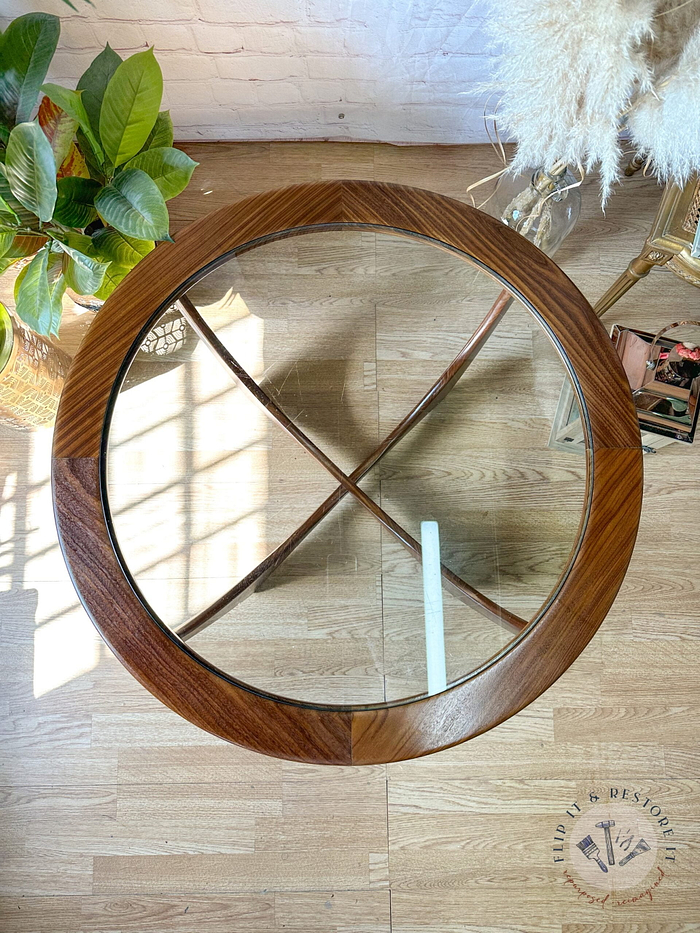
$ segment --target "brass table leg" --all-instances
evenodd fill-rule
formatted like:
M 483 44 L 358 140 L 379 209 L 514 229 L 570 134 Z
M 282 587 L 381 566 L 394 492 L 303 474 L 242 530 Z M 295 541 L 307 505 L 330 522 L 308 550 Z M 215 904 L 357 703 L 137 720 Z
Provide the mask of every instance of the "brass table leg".
M 629 266 L 593 307 L 594 312 L 600 317 L 628 291 L 635 284 L 642 278 L 646 276 L 655 265 L 664 265 L 670 258 L 664 254 L 657 254 L 658 258 L 649 258 L 651 254 L 645 246 L 644 252 L 630 262 Z
M 666 185 L 650 232 L 639 255 L 630 263 L 627 269 L 597 302 L 594 307 L 595 313 L 600 317 L 641 278 L 645 276 L 654 265 L 661 266 L 668 264 L 674 274 L 696 286 L 700 286 L 700 262 L 692 254 L 693 238 L 697 230 L 700 211 L 700 176 L 694 175 L 682 186 L 671 183 Z M 624 174 L 632 174 L 643 160 L 636 158 L 631 161 Z
M 646 158 L 646 156 L 637 153 L 630 161 L 624 170 L 624 176 L 630 177 L 637 173 L 643 166 Z

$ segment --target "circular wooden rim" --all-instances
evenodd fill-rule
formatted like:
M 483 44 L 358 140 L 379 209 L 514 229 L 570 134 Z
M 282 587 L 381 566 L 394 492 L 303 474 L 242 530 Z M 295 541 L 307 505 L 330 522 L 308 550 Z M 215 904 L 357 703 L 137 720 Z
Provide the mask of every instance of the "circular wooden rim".
M 642 459 L 638 423 L 625 374 L 605 331 L 579 290 L 549 258 L 500 222 L 460 202 L 425 190 L 371 182 L 336 181 L 298 185 L 250 197 L 211 213 L 147 256 L 108 300 L 91 327 L 73 363 L 61 399 L 54 438 L 53 485 L 57 525 L 64 556 L 79 595 L 98 630 L 127 669 L 160 700 L 194 724 L 226 740 L 277 757 L 326 764 L 376 763 L 417 757 L 460 742 L 488 730 L 525 707 L 551 685 L 575 660 L 603 621 L 624 577 L 635 542 L 642 502 Z M 152 314 L 186 291 L 204 267 L 254 241 L 299 230 L 334 225 L 371 225 L 391 233 L 428 238 L 475 261 L 500 280 L 535 313 L 570 364 L 588 416 L 589 510 L 580 543 L 563 582 L 538 622 L 478 672 L 440 694 L 377 708 L 323 708 L 261 693 L 215 669 L 149 614 L 123 571 L 111 538 L 102 490 L 101 447 L 113 393 L 128 355 Z

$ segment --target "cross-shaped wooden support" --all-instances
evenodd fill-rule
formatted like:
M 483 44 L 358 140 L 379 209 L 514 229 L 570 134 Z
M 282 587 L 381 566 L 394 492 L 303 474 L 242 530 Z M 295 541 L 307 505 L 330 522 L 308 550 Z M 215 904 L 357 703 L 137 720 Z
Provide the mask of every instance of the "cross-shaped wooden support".
M 284 562 L 329 512 L 349 493 L 371 514 L 420 562 L 422 555 L 420 544 L 357 485 L 364 475 L 441 401 L 452 389 L 478 354 L 514 300 L 507 290 L 503 290 L 487 315 L 452 362 L 418 403 L 381 443 L 351 474 L 347 475 L 305 434 L 296 425 L 243 368 L 223 344 L 186 294 L 179 299 L 183 313 L 193 329 L 240 386 L 248 391 L 269 417 L 282 428 L 338 481 L 339 485 L 315 511 L 280 545 L 248 574 L 211 605 L 174 630 L 184 641 L 205 628 L 254 592 L 270 574 Z M 505 625 L 510 631 L 519 632 L 528 622 L 495 603 L 463 580 L 442 563 L 441 572 L 445 588 L 462 601 L 490 619 Z

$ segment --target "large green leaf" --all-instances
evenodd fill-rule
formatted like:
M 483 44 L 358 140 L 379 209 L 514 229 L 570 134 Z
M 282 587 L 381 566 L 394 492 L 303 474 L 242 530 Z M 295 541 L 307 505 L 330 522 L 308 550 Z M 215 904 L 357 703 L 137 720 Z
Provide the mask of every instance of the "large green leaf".
M 49 247 L 41 248 L 27 268 L 17 293 L 16 310 L 18 316 L 32 329 L 43 335 L 49 335 L 51 331 L 53 313 L 52 292 L 48 277 Z
M 57 180 L 57 199 L 53 216 L 54 221 L 73 228 L 84 228 L 97 217 L 97 212 L 94 206 L 94 200 L 101 187 L 99 183 L 91 179 L 68 176 Z
M 57 16 L 41 13 L 31 13 L 19 17 L 10 24 L 4 34 L 0 51 L 0 119 L 10 128 L 15 124 L 29 120 L 41 86 L 56 48 L 60 32 L 60 22 Z
M 117 230 L 110 228 L 103 228 L 95 233 L 92 238 L 93 245 L 92 254 L 103 261 L 108 260 L 117 265 L 131 269 L 134 266 L 155 247 L 153 240 L 141 240 L 126 236 Z
M 128 169 L 119 174 L 110 185 L 105 186 L 95 198 L 95 206 L 102 221 L 128 236 L 146 240 L 159 240 L 168 238 L 169 217 L 164 199 L 154 181 L 144 171 L 137 169 Z
M 71 247 L 80 251 L 87 255 L 91 255 L 92 243 L 91 237 L 86 234 L 73 231 L 69 231 L 58 238 L 54 238 L 52 245 L 53 249 L 58 253 L 63 252 L 61 244 L 66 243 Z
M 0 222 L 4 225 L 19 225 L 20 221 L 16 212 L 8 201 L 0 194 Z
M 30 235 L 16 235 L 13 240 L 10 249 L 6 252 L 5 257 L 13 259 L 24 258 L 33 255 L 46 244 L 46 237 Z
M 51 334 L 58 336 L 60 324 L 62 316 L 62 299 L 67 287 L 67 282 L 65 276 L 61 274 L 57 278 L 50 286 L 51 319 L 50 330 Z
M 23 206 L 38 216 L 40 221 L 47 222 L 51 218 L 57 197 L 56 178 L 56 168 L 51 145 L 37 122 L 18 124 L 10 134 L 6 153 L 5 172 L 13 195 Z
M 68 244 L 59 241 L 59 245 L 69 258 L 64 270 L 64 275 L 68 286 L 81 295 L 90 295 L 95 293 L 100 287 L 109 264 L 100 262 Z
M 133 55 L 118 66 L 106 88 L 101 106 L 99 134 L 106 153 L 113 165 L 119 166 L 137 154 L 145 143 L 156 121 L 162 96 L 163 83 L 161 70 L 151 49 Z
M 56 166 L 60 170 L 62 163 L 67 156 L 71 148 L 77 127 L 77 121 L 59 107 L 46 95 L 42 98 L 37 117 L 38 122 L 51 145 Z
M 131 271 L 130 267 L 120 265 L 116 263 L 111 263 L 105 275 L 103 283 L 100 289 L 95 293 L 95 297 L 105 300 L 109 297 L 117 286 L 126 276 Z
M 38 229 L 39 221 L 36 214 L 26 209 L 12 194 L 5 172 L 5 167 L 4 163 L 0 163 L 0 196 L 10 210 L 9 213 L 5 207 L 0 212 L 3 215 L 1 219 L 4 224 L 18 222 L 19 226 L 29 227 Z
M 107 44 L 104 49 L 94 60 L 78 81 L 77 90 L 82 92 L 82 100 L 93 130 L 95 134 L 99 135 L 100 114 L 105 91 L 108 84 L 114 73 L 122 62 L 121 57 Z
M 144 146 L 144 150 L 152 148 L 169 147 L 173 146 L 174 136 L 174 130 L 170 110 L 159 112 L 152 130 L 148 137 Z
M 19 272 L 16 277 L 14 284 L 14 294 L 15 302 L 17 301 L 20 289 L 29 267 L 29 265 L 25 265 Z
M 12 243 L 14 239 L 14 234 L 11 232 L 0 232 L 0 257 L 4 257 L 11 247 Z
M 82 130 L 79 127 L 76 136 L 77 146 L 84 159 L 87 168 L 91 177 L 97 180 L 103 181 L 105 177 L 104 169 L 101 162 L 93 151 L 89 142 Z
M 134 168 L 143 170 L 153 179 L 165 200 L 173 198 L 186 188 L 195 168 L 199 164 L 194 161 L 182 151 L 175 148 L 163 147 L 149 149 L 140 153 L 127 163 L 126 169 Z
M 62 315 L 62 299 L 67 287 L 67 283 L 63 273 L 63 259 L 66 255 L 56 248 L 56 242 L 51 242 L 50 247 L 51 251 L 49 257 L 47 274 L 49 283 L 49 289 L 51 308 L 51 316 L 50 333 L 58 336 L 60 323 Z
M 41 89 L 46 96 L 72 118 L 76 121 L 85 135 L 91 147 L 99 162 L 104 161 L 104 154 L 90 124 L 88 116 L 81 98 L 82 92 L 70 90 L 51 83 L 43 84 Z

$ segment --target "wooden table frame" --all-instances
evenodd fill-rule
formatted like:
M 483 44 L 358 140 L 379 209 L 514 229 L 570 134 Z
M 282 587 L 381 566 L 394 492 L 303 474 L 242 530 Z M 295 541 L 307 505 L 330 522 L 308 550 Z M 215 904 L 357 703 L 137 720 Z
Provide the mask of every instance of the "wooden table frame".
M 78 593 L 104 639 L 131 673 L 163 702 L 196 725 L 227 740 L 278 757 L 326 764 L 360 764 L 407 759 L 456 744 L 495 726 L 523 708 L 550 686 L 578 656 L 604 619 L 626 572 L 637 532 L 642 499 L 642 459 L 637 418 L 623 370 L 607 336 L 584 297 L 551 260 L 503 224 L 455 200 L 414 188 L 358 181 L 308 183 L 251 197 L 206 216 L 146 257 L 105 304 L 77 354 L 63 392 L 54 436 L 53 485 L 59 539 Z M 235 378 L 249 389 L 276 420 L 309 450 L 309 442 L 229 355 L 185 296 L 186 290 L 213 266 L 270 238 L 358 225 L 397 235 L 427 239 L 477 264 L 508 290 L 439 381 L 366 461 L 347 476 L 317 448 L 311 452 L 340 482 L 329 500 L 350 493 L 359 499 L 357 481 L 406 429 L 443 397 L 486 340 L 512 295 L 529 307 L 559 349 L 574 381 L 587 430 L 589 502 L 572 560 L 537 618 L 531 624 L 507 613 L 457 578 L 445 581 L 495 619 L 521 632 L 499 655 L 441 694 L 366 707 L 337 707 L 298 702 L 262 692 L 218 670 L 161 622 L 145 603 L 121 557 L 110 525 L 105 476 L 105 454 L 111 410 L 130 359 L 161 309 L 180 299 L 195 329 L 215 349 Z M 419 557 L 419 546 L 370 499 L 363 504 Z M 223 604 L 208 609 L 211 622 Z M 230 591 L 222 600 L 234 605 Z

